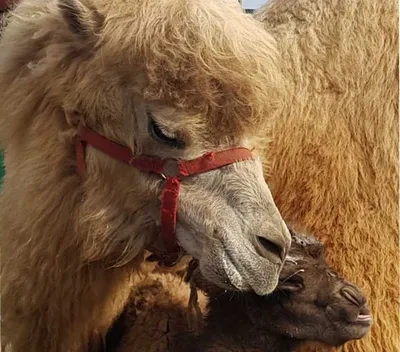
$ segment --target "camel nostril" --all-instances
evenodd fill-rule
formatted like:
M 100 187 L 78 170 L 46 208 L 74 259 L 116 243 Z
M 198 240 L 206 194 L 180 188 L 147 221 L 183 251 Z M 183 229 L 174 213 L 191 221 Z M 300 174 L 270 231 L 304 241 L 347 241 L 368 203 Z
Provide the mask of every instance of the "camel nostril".
M 256 236 L 256 246 L 260 255 L 263 257 L 271 260 L 271 257 L 278 257 L 280 262 L 284 261 L 286 254 L 285 246 L 277 241 L 273 241 L 264 237 L 258 236 Z
M 362 308 L 361 306 L 360 313 L 362 315 L 370 315 L 371 313 L 369 308 L 365 305 Z

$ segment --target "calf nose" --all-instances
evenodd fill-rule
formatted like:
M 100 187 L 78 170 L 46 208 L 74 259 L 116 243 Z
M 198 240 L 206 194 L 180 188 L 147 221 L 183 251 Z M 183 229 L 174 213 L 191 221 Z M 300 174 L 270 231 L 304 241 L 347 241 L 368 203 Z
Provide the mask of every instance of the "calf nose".
M 290 240 L 282 234 L 274 231 L 274 232 L 268 234 L 256 236 L 255 243 L 255 247 L 259 255 L 273 262 L 278 264 L 282 264 L 285 259 L 288 249 L 290 246 Z
M 357 316 L 351 318 L 350 322 L 354 322 L 368 327 L 372 324 L 372 317 L 369 309 L 367 306 L 367 300 L 358 287 L 352 284 L 345 281 L 344 285 L 340 291 L 340 295 L 348 302 L 350 303 L 353 308 L 349 311 L 353 311 L 353 313 L 357 313 Z

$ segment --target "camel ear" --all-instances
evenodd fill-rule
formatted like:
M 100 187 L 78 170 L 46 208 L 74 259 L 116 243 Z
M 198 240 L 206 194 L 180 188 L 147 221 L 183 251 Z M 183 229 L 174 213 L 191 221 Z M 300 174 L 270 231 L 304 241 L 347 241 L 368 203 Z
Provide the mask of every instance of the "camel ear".
M 324 246 L 320 243 L 316 243 L 311 245 L 310 245 L 308 249 L 309 252 L 312 257 L 317 259 L 321 257 L 325 254 L 325 250 Z
M 93 33 L 98 33 L 103 26 L 104 22 L 104 16 L 99 13 L 93 5 L 89 4 L 87 0 L 58 0 L 58 6 L 61 12 L 62 16 L 64 20 L 67 24 L 70 30 L 75 34 L 82 37 L 89 37 L 93 35 Z
M 65 107 L 63 108 L 65 119 L 66 121 L 69 126 L 75 129 L 78 127 L 82 119 L 82 117 L 80 113 L 76 110 L 71 108 Z

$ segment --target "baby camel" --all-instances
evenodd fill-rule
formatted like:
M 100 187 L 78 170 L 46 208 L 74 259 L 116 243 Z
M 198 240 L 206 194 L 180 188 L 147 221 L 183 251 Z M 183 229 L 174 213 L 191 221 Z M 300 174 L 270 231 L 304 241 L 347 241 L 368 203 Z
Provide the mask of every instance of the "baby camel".
M 132 295 L 130 306 L 125 311 L 125 332 L 117 352 L 139 351 L 154 352 L 176 351 L 232 352 L 255 351 L 264 352 L 284 352 L 291 351 L 304 341 L 315 340 L 334 346 L 340 345 L 350 340 L 362 338 L 368 331 L 372 321 L 365 297 L 355 285 L 341 278 L 325 261 L 323 245 L 313 237 L 292 233 L 292 247 L 281 274 L 277 290 L 269 296 L 261 296 L 251 293 L 228 292 L 206 282 L 196 269 L 191 280 L 205 292 L 209 300 L 206 305 L 204 295 L 200 293 L 200 307 L 203 312 L 207 310 L 204 329 L 199 335 L 188 331 L 186 320 L 186 307 L 190 293 L 189 287 L 177 277 L 170 274 L 163 275 L 152 273 L 140 281 Z

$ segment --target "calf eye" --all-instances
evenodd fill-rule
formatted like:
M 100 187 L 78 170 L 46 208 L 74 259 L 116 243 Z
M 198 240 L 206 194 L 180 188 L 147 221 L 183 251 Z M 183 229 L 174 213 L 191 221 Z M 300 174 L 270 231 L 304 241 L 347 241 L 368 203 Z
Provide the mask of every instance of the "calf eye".
M 290 292 L 294 292 L 302 290 L 304 288 L 304 284 L 303 279 L 300 275 L 292 275 L 285 278 L 281 278 L 278 284 L 278 288 L 281 290 Z

